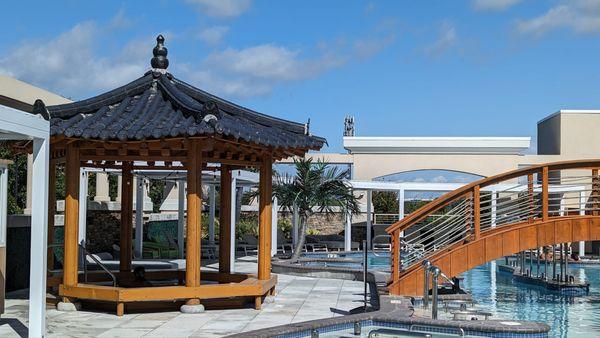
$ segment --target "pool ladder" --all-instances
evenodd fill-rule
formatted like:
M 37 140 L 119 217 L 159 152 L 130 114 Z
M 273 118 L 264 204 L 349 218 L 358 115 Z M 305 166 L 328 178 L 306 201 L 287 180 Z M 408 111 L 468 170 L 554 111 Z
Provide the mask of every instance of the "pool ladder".
M 454 286 L 454 282 L 443 273 L 437 266 L 433 266 L 429 260 L 424 260 L 422 264 L 424 272 L 423 304 L 423 308 L 427 309 L 429 305 L 429 287 L 430 283 L 429 281 L 431 276 L 432 290 L 432 319 L 438 319 L 438 287 L 439 289 L 438 280 L 440 276 Z

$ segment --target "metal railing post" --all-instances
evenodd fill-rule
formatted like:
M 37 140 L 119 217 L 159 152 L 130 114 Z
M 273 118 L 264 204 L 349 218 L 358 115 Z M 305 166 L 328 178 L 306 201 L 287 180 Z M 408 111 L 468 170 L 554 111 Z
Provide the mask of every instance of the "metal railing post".
M 364 311 L 367 312 L 368 303 L 367 296 L 367 284 L 368 264 L 368 252 L 367 241 L 363 239 L 363 257 L 364 259 L 363 264 L 363 268 L 364 300 Z
M 424 279 L 423 300 L 423 308 L 427 309 L 429 304 L 429 274 L 430 276 L 429 270 L 431 266 L 431 262 L 429 260 L 425 260 L 422 262 L 422 266 L 424 271 Z
M 438 279 L 440 275 L 441 270 L 437 267 L 433 266 L 431 267 L 432 281 L 432 319 L 437 319 L 438 317 Z

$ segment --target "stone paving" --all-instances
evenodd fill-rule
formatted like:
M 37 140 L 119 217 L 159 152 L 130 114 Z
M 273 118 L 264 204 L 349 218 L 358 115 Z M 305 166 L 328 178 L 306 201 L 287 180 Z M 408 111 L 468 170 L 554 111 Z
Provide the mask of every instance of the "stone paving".
M 48 337 L 219 337 L 231 334 L 284 324 L 336 316 L 330 308 L 346 311 L 362 305 L 363 284 L 359 282 L 331 279 L 322 279 L 284 275 L 278 275 L 279 281 L 276 288 L 276 295 L 273 303 L 265 303 L 260 311 L 251 308 L 222 310 L 210 310 L 200 314 L 182 314 L 178 312 L 165 312 L 134 314 L 126 314 L 120 318 L 111 313 L 81 311 L 72 313 L 61 312 L 49 307 L 47 313 L 47 323 Z M 6 303 L 6 311 L 0 320 L 0 337 L 27 336 L 27 300 L 9 299 Z M 238 270 L 247 272 L 256 271 L 256 264 L 251 262 L 240 262 L 235 265 Z

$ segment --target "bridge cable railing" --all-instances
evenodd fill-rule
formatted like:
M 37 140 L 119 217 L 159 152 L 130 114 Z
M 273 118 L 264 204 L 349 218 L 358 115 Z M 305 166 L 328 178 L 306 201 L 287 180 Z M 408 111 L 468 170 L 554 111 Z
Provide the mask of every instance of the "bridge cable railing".
M 600 160 L 564 162 L 535 166 L 495 176 L 472 183 L 442 196 L 385 229 L 392 237 L 392 271 L 394 281 L 398 278 L 400 272 L 413 268 L 423 259 L 449 247 L 479 239 L 482 232 L 493 231 L 497 228 L 517 223 L 539 220 L 546 220 L 551 217 L 600 214 L 600 179 L 597 168 L 600 168 Z

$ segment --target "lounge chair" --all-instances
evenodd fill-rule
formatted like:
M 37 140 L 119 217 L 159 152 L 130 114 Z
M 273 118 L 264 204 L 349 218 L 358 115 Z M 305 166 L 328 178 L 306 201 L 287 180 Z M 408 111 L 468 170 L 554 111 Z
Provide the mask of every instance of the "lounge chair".
M 249 253 L 253 254 L 257 254 L 258 252 L 258 240 L 255 236 L 250 234 L 247 234 L 243 236 L 243 241 L 237 244 L 236 249 L 244 252 L 245 255 L 249 255 Z
M 289 252 L 293 252 L 293 246 L 292 242 L 286 239 L 282 230 L 278 228 L 277 233 L 277 252 L 280 253 L 284 254 L 289 251 Z
M 373 238 L 372 242 L 372 246 L 373 250 L 391 251 L 392 246 L 391 241 L 391 236 L 389 235 L 378 235 Z

